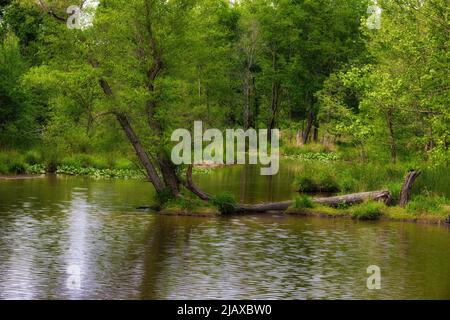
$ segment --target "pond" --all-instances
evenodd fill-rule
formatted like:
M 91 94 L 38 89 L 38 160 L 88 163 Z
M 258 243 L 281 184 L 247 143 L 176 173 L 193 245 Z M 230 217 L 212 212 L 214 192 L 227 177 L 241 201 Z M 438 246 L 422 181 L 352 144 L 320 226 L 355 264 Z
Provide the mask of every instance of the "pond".
M 44 178 L 21 180 L 0 180 L 0 299 L 80 298 L 147 299 L 199 299 L 204 298 L 227 299 L 400 299 L 450 299 L 450 230 L 444 227 L 395 222 L 360 222 L 344 219 L 301 218 L 274 214 L 211 218 L 162 216 L 135 208 L 152 203 L 152 190 L 147 182 L 134 180 L 97 180 L 79 177 L 48 176 Z M 236 166 L 216 170 L 211 174 L 196 175 L 196 181 L 209 192 L 232 191 L 243 201 L 248 203 L 290 199 L 293 195 L 292 184 L 295 168 L 282 171 L 275 177 L 260 177 L 258 168 L 253 166 Z M 381 271 L 381 290 L 369 290 L 366 286 L 366 268 L 371 265 L 378 265 Z

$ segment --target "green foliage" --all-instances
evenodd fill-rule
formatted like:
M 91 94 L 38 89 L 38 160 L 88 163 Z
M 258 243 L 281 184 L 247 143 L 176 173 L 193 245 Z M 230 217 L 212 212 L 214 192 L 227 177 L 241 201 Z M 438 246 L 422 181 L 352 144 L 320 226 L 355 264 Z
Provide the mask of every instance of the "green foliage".
M 447 197 L 445 198 L 450 198 L 450 168 L 446 165 L 435 165 L 437 166 L 428 167 L 423 169 L 421 174 L 414 183 L 412 190 L 412 193 L 418 195 L 422 193 Z
M 361 28 L 365 32 L 367 56 L 363 59 L 345 66 L 327 79 L 323 89 L 316 93 L 320 107 L 320 119 L 326 132 L 335 137 L 343 137 L 360 149 L 360 156 L 364 161 L 368 156 L 389 159 L 394 162 L 401 158 L 410 160 L 416 158 L 425 159 L 434 164 L 448 164 L 449 111 L 448 106 L 448 30 L 447 25 L 448 3 L 444 0 L 435 0 L 425 1 L 418 6 L 415 0 L 400 1 L 379 1 L 383 10 L 381 30 L 370 30 L 365 27 Z
M 111 178 L 134 179 L 140 179 L 144 178 L 143 174 L 140 171 L 124 169 L 108 169 L 110 168 L 103 169 L 99 169 L 92 167 L 88 167 L 69 165 L 63 165 L 58 165 L 56 173 L 60 174 L 71 175 L 89 176 L 95 178 Z
M 314 204 L 311 198 L 305 195 L 301 195 L 294 198 L 294 200 L 293 207 L 297 209 L 312 208 L 314 207 Z
M 130 160 L 123 158 L 119 158 L 114 160 L 114 167 L 117 169 L 136 170 L 136 165 L 131 162 Z
M 306 176 L 300 176 L 295 179 L 295 184 L 300 192 L 316 193 L 325 192 L 329 192 L 331 193 L 340 191 L 340 187 L 337 181 L 335 176 L 329 172 L 325 171 L 318 171 L 312 175 Z
M 34 111 L 27 92 L 20 86 L 20 78 L 26 70 L 27 64 L 21 53 L 17 38 L 9 32 L 4 39 L 0 39 L 0 147 L 13 147 L 27 146 L 31 140 L 36 137 L 31 133 L 36 126 L 33 120 Z
M 5 174 L 22 174 L 26 172 L 27 165 L 20 154 L 21 153 L 15 152 L 1 152 L 0 155 L 0 173 Z
M 309 148 L 301 148 L 293 146 L 285 146 L 281 148 L 281 152 L 285 157 L 293 159 L 306 160 L 329 161 L 339 160 L 339 154 L 332 152 L 308 152 Z M 326 150 L 326 147 L 322 148 Z
M 304 192 L 354 192 L 389 188 L 396 198 L 408 163 L 415 162 L 426 169 L 413 188 L 414 196 L 426 191 L 432 196 L 449 196 L 448 175 L 450 121 L 448 87 L 448 3 L 443 0 L 427 0 L 417 6 L 417 0 L 379 1 L 384 13 L 380 30 L 368 30 L 365 26 L 368 0 L 332 1 L 288 1 L 244 0 L 232 7 L 225 1 L 132 1 L 118 0 L 102 3 L 96 12 L 93 26 L 83 30 L 70 30 L 32 1 L 22 0 L 0 2 L 2 19 L 0 29 L 0 148 L 19 150 L 24 156 L 12 154 L 0 158 L 0 171 L 4 173 L 23 172 L 42 172 L 42 166 L 57 168 L 59 173 L 105 177 L 141 177 L 131 159 L 134 151 L 115 115 L 125 115 L 144 148 L 153 160 L 170 149 L 169 138 L 173 129 L 183 127 L 189 129 L 194 120 L 203 120 L 206 126 L 220 128 L 251 127 L 256 128 L 277 127 L 297 135 L 305 132 L 307 118 L 312 117 L 314 142 L 299 148 L 284 140 L 281 145 L 282 154 L 309 163 L 298 175 L 295 186 Z M 47 10 L 65 17 L 70 0 L 46 2 Z M 195 172 L 211 172 L 196 167 Z M 155 171 L 162 172 L 157 163 Z
M 233 213 L 235 209 L 236 205 L 236 201 L 234 197 L 231 193 L 227 192 L 222 192 L 215 195 L 211 198 L 211 203 L 215 206 L 216 206 L 220 213 L 225 215 Z
M 392 198 L 392 203 L 396 204 L 399 202 L 401 190 L 402 188 L 403 182 L 399 181 L 400 182 L 392 182 L 388 184 L 388 189 L 391 194 Z
M 165 188 L 164 187 L 163 192 L 155 192 L 154 197 L 155 202 L 160 206 L 162 206 L 168 203 L 173 200 L 174 200 L 174 197 L 169 188 Z
M 356 206 L 353 206 L 351 210 L 352 216 L 354 218 L 360 220 L 376 220 L 380 218 L 383 212 L 383 208 L 386 206 L 382 203 L 373 201 L 369 201 Z
M 423 194 L 424 195 L 417 195 L 412 198 L 407 204 L 406 209 L 407 211 L 415 214 L 428 213 L 435 213 L 445 215 L 445 211 L 443 207 L 446 205 L 450 205 L 449 199 L 442 197 Z
M 197 209 L 202 207 L 205 206 L 205 203 L 199 199 L 179 198 L 181 199 L 177 199 L 176 204 L 182 209 L 188 212 L 193 212 Z
M 4 174 L 5 175 L 9 173 L 9 168 L 5 163 L 1 162 L 0 163 L 0 174 Z
M 42 162 L 42 158 L 39 152 L 31 150 L 29 151 L 27 151 L 24 156 L 24 161 L 29 165 L 34 165 L 38 164 Z
M 28 165 L 26 170 L 28 174 L 45 174 L 46 172 L 46 167 L 44 165 L 40 164 L 35 164 L 33 165 Z
M 392 193 L 394 202 L 397 203 L 404 177 L 409 168 L 409 164 L 364 163 L 340 161 L 330 163 L 326 162 L 304 162 L 304 166 L 297 174 L 293 187 L 298 189 L 302 192 L 332 192 L 351 193 L 387 189 Z M 450 189 L 448 185 L 450 174 L 446 167 L 432 167 L 423 169 L 423 174 L 417 179 L 413 186 L 412 194 L 420 194 L 426 192 L 432 195 L 449 197 Z
M 343 202 L 339 202 L 336 207 L 337 209 L 341 210 L 345 210 L 351 207 L 351 204 L 345 201 L 341 201 Z

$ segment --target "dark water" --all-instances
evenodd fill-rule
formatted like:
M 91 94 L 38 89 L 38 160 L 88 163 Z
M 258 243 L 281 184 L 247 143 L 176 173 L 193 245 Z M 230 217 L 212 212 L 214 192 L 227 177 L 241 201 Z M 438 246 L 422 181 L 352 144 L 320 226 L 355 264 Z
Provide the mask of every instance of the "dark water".
M 373 223 L 342 220 L 301 218 L 276 215 L 221 218 L 169 217 L 139 211 L 134 208 L 151 203 L 152 193 L 148 183 L 140 181 L 101 180 L 67 177 L 48 177 L 41 179 L 0 181 L 0 298 L 111 298 L 122 299 L 219 298 L 237 298 L 260 299 L 268 298 L 309 299 L 335 298 L 450 299 L 450 231 L 444 227 L 418 225 L 410 223 Z M 291 181 L 295 170 L 287 170 L 274 177 L 261 177 L 255 167 L 246 168 L 237 167 L 219 170 L 211 175 L 197 176 L 197 181 L 210 192 L 228 189 L 247 202 L 289 199 L 292 195 Z M 381 290 L 369 290 L 366 286 L 366 267 L 377 264 L 381 270 Z M 79 287 L 69 284 L 74 268 L 79 272 Z

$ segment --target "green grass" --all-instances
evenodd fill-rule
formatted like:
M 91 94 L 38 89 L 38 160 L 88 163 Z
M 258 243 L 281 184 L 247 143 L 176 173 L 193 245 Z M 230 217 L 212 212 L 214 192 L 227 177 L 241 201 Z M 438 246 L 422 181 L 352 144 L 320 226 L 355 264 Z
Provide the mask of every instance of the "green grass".
M 445 207 L 450 203 L 446 197 L 421 194 L 423 195 L 417 195 L 413 196 L 406 206 L 406 210 L 410 213 L 417 215 L 430 213 L 441 216 L 446 216 L 448 213 Z
M 300 195 L 296 197 L 295 197 L 293 205 L 293 207 L 297 209 L 312 208 L 314 207 L 314 203 L 311 198 L 305 195 Z
M 450 198 L 450 168 L 444 165 L 440 165 L 440 166 L 425 168 L 422 170 L 422 174 L 417 178 L 413 186 L 412 191 L 413 194 L 424 194 L 422 193 L 432 194 L 445 197 L 448 199 Z
M 371 163 L 335 161 L 333 162 L 306 162 L 297 173 L 293 187 L 303 192 L 330 192 L 351 193 L 386 189 L 392 192 L 394 197 L 397 200 L 406 174 L 409 168 L 408 164 Z M 417 179 L 412 190 L 412 194 L 420 194 L 425 192 L 450 198 L 450 169 L 442 167 L 428 168 L 423 169 L 423 173 Z
M 216 206 L 220 213 L 224 215 L 231 214 L 234 212 L 236 205 L 236 201 L 234 197 L 231 193 L 227 192 L 222 192 L 215 195 L 211 198 L 211 203 L 215 206 Z
M 369 201 L 361 204 L 356 205 L 352 207 L 351 207 L 350 211 L 352 215 L 353 218 L 360 220 L 376 220 L 380 218 L 382 216 L 385 206 L 382 202 Z
M 16 151 L 2 151 L 0 154 L 0 174 L 22 174 L 26 173 L 27 165 L 22 154 Z
M 295 187 L 301 192 L 310 193 L 314 193 L 327 192 L 331 193 L 340 191 L 340 186 L 334 173 L 330 171 L 318 171 L 314 173 L 310 171 L 304 174 L 297 177 L 294 183 Z
M 285 143 L 280 146 L 280 150 L 282 154 L 288 156 L 305 154 L 318 153 L 333 153 L 337 150 L 334 146 L 330 145 L 326 145 L 318 143 L 311 143 L 301 146 L 296 146 L 295 144 L 289 143 Z
M 160 206 L 161 213 L 165 214 L 174 215 L 185 215 L 183 214 L 192 215 L 215 215 L 219 214 L 219 212 L 214 205 L 204 201 L 197 198 L 192 198 L 190 194 L 183 194 L 183 196 L 177 199 L 171 198 L 167 200 L 164 204 Z

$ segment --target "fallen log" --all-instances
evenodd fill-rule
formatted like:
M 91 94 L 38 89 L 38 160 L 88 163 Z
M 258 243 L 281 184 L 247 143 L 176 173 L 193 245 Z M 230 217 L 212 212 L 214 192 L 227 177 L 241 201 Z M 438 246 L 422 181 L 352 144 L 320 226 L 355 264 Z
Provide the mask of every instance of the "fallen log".
M 315 203 L 336 207 L 341 203 L 352 204 L 360 203 L 367 200 L 382 201 L 386 204 L 390 204 L 392 200 L 392 197 L 390 192 L 386 190 L 378 191 L 365 192 L 329 197 L 314 198 L 311 200 Z M 288 207 L 292 205 L 294 201 L 284 201 L 282 202 L 278 202 L 264 203 L 252 205 L 247 205 L 241 204 L 237 205 L 235 211 L 236 213 L 253 212 L 280 211 L 288 210 Z
M 388 205 L 391 203 L 392 199 L 391 193 L 387 190 L 380 191 L 374 191 L 357 193 L 331 197 L 315 198 L 311 200 L 316 203 L 332 206 L 336 206 L 341 203 L 345 203 L 350 204 L 360 203 L 367 200 L 381 201 Z
M 276 211 L 282 211 L 287 210 L 287 208 L 294 202 L 292 201 L 284 201 L 282 202 L 278 202 L 264 203 L 251 205 L 241 204 L 237 205 L 234 211 L 240 213 L 245 212 L 255 212 Z

